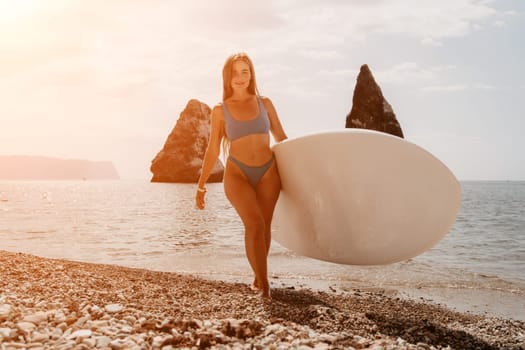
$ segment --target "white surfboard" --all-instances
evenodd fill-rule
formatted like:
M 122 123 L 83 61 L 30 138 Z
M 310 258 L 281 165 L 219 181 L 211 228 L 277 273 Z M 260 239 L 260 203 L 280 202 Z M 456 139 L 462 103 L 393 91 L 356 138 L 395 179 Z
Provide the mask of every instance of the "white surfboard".
M 282 182 L 282 190 L 276 206 L 272 228 L 273 238 L 283 246 L 301 255 L 331 262 L 355 265 L 379 265 L 403 261 L 426 251 L 443 238 L 453 225 L 461 203 L 461 190 L 458 181 L 449 169 L 439 160 L 421 147 L 395 136 L 375 131 L 359 129 L 345 129 L 339 131 L 319 133 L 286 140 L 273 146 Z

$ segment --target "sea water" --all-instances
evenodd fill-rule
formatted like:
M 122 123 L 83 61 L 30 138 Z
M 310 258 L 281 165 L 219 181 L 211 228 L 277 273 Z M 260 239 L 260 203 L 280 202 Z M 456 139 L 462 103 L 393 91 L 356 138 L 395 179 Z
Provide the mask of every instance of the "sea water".
M 194 203 L 195 185 L 151 183 L 144 181 L 62 181 L 58 182 L 26 181 L 0 181 L 0 249 L 15 252 L 23 252 L 45 257 L 100 263 L 106 263 L 164 271 L 188 273 L 210 277 L 249 281 L 252 275 L 245 255 L 242 225 L 234 210 L 224 196 L 222 184 L 208 184 L 206 210 L 197 210 Z M 400 288 L 459 288 L 477 290 L 507 291 L 518 295 L 525 300 L 525 182 L 462 182 L 462 205 L 456 222 L 445 238 L 430 250 L 410 260 L 385 266 L 361 267 L 334 264 L 298 256 L 273 242 L 269 258 L 269 269 L 272 285 L 280 280 L 318 281 L 355 287 Z

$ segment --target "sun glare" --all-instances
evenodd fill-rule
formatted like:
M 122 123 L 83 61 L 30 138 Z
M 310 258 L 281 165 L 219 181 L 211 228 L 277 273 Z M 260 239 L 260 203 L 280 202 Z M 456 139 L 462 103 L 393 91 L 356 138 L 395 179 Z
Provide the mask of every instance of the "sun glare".
M 23 21 L 35 14 L 40 8 L 43 1 L 35 0 L 0 0 L 0 27 L 13 25 L 20 21 Z

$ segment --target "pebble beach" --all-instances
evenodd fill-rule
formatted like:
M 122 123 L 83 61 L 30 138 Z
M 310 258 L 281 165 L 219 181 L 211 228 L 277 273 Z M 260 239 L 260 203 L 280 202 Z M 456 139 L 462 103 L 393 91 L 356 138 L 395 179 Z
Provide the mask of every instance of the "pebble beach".
M 249 289 L 248 284 L 213 281 L 189 275 L 37 257 L 32 255 L 0 251 L 0 349 L 173 349 L 177 348 L 198 349 L 481 349 L 525 349 L 525 322 L 516 320 L 457 312 L 424 300 L 408 300 L 384 293 L 358 290 L 338 291 L 334 289 L 318 290 L 288 286 L 272 289 L 272 301 L 266 301 Z

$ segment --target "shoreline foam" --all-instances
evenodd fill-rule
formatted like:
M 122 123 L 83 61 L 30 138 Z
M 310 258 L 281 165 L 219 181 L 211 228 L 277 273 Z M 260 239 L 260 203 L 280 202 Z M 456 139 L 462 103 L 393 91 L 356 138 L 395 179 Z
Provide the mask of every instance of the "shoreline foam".
M 35 348 L 137 348 L 168 349 L 180 346 L 202 348 L 210 347 L 225 348 L 252 346 L 263 348 L 273 345 L 277 348 L 315 347 L 319 349 L 338 348 L 428 348 L 444 348 L 517 349 L 525 347 L 525 322 L 515 320 L 456 312 L 435 304 L 408 300 L 385 293 L 356 290 L 340 291 L 316 291 L 309 288 L 286 287 L 273 289 L 273 301 L 269 303 L 250 291 L 247 284 L 213 281 L 181 274 L 54 259 L 47 259 L 25 254 L 0 251 L 0 340 L 6 348 L 31 345 Z

